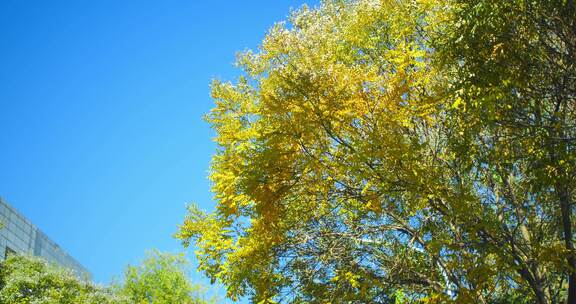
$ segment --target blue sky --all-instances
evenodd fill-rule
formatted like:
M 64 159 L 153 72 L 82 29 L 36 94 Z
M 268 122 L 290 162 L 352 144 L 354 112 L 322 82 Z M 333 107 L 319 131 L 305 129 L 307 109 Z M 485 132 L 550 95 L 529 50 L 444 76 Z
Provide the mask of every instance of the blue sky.
M 314 5 L 317 1 L 277 0 L 273 1 L 117 0 L 84 1 L 78 0 L 34 1 L 2 0 L 0 6 L 0 194 L 92 272 L 96 282 L 108 282 L 112 276 L 120 274 L 127 263 L 135 263 L 151 248 L 170 251 L 182 250 L 180 243 L 171 237 L 185 214 L 185 203 L 196 201 L 205 209 L 212 209 L 210 189 L 207 178 L 210 158 L 215 149 L 210 137 L 214 135 L 202 117 L 212 106 L 208 91 L 211 79 L 233 80 L 238 74 L 233 62 L 237 51 L 256 47 L 273 22 L 285 19 L 291 8 L 298 8 L 305 2 Z

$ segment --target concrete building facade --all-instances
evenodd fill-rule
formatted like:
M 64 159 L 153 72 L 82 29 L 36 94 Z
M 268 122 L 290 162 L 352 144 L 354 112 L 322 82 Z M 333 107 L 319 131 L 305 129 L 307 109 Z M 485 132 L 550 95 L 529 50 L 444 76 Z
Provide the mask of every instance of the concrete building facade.
M 81 277 L 89 279 L 91 277 L 89 271 L 67 253 L 57 244 L 49 238 L 40 230 L 26 218 L 0 197 L 0 222 L 3 226 L 0 230 L 0 260 L 4 259 L 11 253 L 26 254 L 40 257 L 52 263 L 55 263 L 64 267 L 72 270 Z

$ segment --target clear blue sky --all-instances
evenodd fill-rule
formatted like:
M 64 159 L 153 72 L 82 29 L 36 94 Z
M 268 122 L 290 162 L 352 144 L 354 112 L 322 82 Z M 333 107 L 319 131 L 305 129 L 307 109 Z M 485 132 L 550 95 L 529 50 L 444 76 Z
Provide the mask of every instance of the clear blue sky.
M 126 264 L 137 262 L 149 248 L 171 251 L 181 250 L 181 246 L 172 236 L 185 213 L 185 203 L 196 201 L 205 209 L 212 209 L 211 195 L 207 178 L 210 158 L 215 149 L 210 128 L 201 118 L 212 106 L 208 88 L 211 79 L 233 80 L 239 72 L 232 66 L 236 52 L 257 46 L 274 22 L 285 19 L 291 8 L 298 8 L 305 2 L 315 6 L 318 1 L 292 0 L 199 1 L 193 0 L 144 1 L 140 0 L 102 0 L 98 1 L 66 0 L 45 1 L 1 0 L 0 5 L 0 195 L 19 210 L 91 271 L 97 282 L 108 282 L 112 276 L 120 274 Z

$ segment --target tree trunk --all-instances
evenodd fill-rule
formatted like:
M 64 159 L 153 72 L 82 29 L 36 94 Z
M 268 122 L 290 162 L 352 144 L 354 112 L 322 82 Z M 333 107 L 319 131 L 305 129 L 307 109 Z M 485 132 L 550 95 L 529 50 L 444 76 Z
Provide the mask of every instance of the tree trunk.
M 569 277 L 568 299 L 567 302 L 569 304 L 576 304 L 576 259 L 574 256 L 574 249 L 573 236 L 571 226 L 571 204 L 569 194 L 565 186 L 557 185 L 558 193 L 559 198 L 560 202 L 562 221 L 563 232 L 564 236 L 565 246 L 570 252 L 567 258 L 567 262 L 570 268 Z

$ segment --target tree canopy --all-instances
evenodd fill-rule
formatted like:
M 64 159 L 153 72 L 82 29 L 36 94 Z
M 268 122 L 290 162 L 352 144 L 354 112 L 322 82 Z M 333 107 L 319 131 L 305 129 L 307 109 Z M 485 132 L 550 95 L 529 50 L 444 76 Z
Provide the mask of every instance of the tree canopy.
M 0 264 L 0 303 L 23 304 L 39 303 L 46 304 L 108 304 L 129 303 L 127 302 L 122 302 L 123 299 L 116 296 L 108 289 L 101 287 L 80 279 L 75 274 L 71 272 L 50 264 L 40 259 L 17 255 L 13 254 Z
M 258 50 L 242 53 L 237 62 L 245 73 L 235 83 L 215 81 L 211 89 L 216 105 L 207 118 L 217 133 L 218 152 L 213 156 L 211 178 L 217 206 L 213 213 L 205 213 L 192 206 L 178 234 L 185 244 L 195 243 L 201 268 L 209 277 L 226 285 L 230 299 L 248 296 L 257 303 L 391 303 L 395 301 L 438 303 L 547 303 L 576 302 L 576 283 L 573 223 L 576 174 L 576 18 L 574 1 L 402 0 L 326 0 L 317 8 L 304 7 L 270 30 Z
M 121 281 L 117 282 L 111 287 L 99 286 L 79 277 L 71 271 L 54 264 L 50 264 L 40 258 L 14 254 L 10 255 L 5 261 L 0 262 L 0 303 L 23 304 L 172 304 L 176 303 L 187 304 L 201 304 L 216 303 L 214 298 L 208 299 L 205 294 L 206 290 L 199 284 L 192 283 L 189 276 L 187 259 L 182 255 L 154 251 L 149 253 L 147 257 L 140 265 L 127 267 Z
M 206 299 L 202 286 L 198 284 L 193 284 L 189 278 L 188 263 L 187 259 L 181 254 L 174 254 L 164 253 L 157 251 L 148 252 L 146 259 L 140 265 L 134 266 L 128 266 L 125 271 L 121 283 L 116 284 L 115 288 L 119 294 L 128 299 L 128 303 L 139 304 L 170 304 L 174 303 L 191 304 L 204 304 L 213 303 L 213 300 Z

